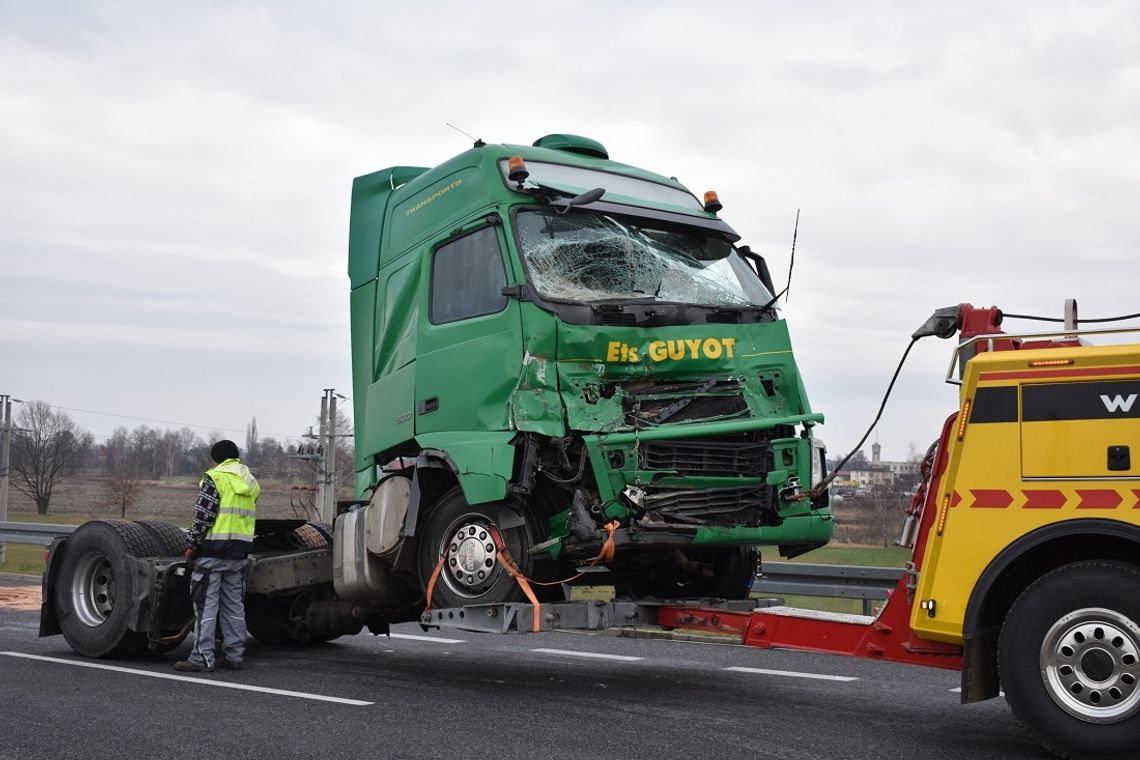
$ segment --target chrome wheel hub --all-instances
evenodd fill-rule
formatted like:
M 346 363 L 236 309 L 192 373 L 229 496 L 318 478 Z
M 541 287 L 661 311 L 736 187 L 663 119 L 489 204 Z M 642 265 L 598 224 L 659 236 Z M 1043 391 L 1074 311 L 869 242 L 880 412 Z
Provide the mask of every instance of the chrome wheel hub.
M 1140 678 L 1140 628 L 1127 617 L 1115 611 L 1102 608 L 1087 608 L 1072 612 L 1059 620 L 1049 629 L 1043 640 L 1040 655 L 1041 674 L 1047 690 L 1054 701 L 1069 714 L 1090 723 L 1114 723 L 1125 719 L 1140 710 L 1140 690 L 1137 683 Z
M 114 573 L 107 557 L 97 552 L 90 552 L 79 559 L 71 583 L 70 593 L 75 614 L 82 623 L 90 627 L 97 627 L 106 621 L 114 607 L 115 599 Z
M 492 587 L 503 570 L 498 560 L 495 545 L 490 533 L 490 523 L 469 516 L 460 521 L 460 527 L 452 533 L 450 538 L 442 549 L 448 576 L 447 580 L 452 589 L 466 596 L 479 596 Z

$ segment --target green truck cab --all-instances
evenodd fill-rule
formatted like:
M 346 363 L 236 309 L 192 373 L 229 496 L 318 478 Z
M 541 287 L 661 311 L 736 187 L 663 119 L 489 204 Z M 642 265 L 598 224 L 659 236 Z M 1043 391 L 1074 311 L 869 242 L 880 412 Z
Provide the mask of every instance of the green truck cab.
M 336 594 L 368 608 L 415 603 L 434 575 L 434 606 L 518 601 L 523 593 L 498 559 L 496 533 L 524 574 L 561 592 L 559 582 L 596 558 L 610 535 L 616 551 L 575 582 L 613 584 L 620 593 L 661 598 L 746 596 L 755 571 L 757 546 L 776 546 L 788 557 L 827 543 L 833 526 L 827 493 L 808 500 L 803 492 L 823 475 L 825 452 L 811 431 L 823 416 L 811 411 L 764 259 L 738 243 L 739 236 L 717 216 L 718 201 L 702 202 L 676 180 L 612 161 L 599 142 L 572 135 L 548 135 L 527 146 L 482 143 L 434 168 L 394 167 L 356 178 L 353 184 L 349 252 L 357 494 L 362 505 L 336 520 Z

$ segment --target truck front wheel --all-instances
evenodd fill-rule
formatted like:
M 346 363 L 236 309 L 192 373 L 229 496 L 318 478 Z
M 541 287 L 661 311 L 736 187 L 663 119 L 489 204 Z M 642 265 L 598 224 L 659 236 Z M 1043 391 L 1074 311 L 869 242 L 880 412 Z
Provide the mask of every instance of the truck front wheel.
M 436 566 L 442 555 L 444 563 L 433 590 L 432 607 L 455 607 L 471 604 L 524 602 L 525 596 L 515 579 L 505 570 L 497 555 L 491 529 L 499 529 L 510 556 L 523 574 L 531 577 L 535 561 L 528 553 L 533 543 L 531 534 L 526 523 L 505 529 L 497 522 L 505 507 L 495 504 L 468 505 L 460 488 L 456 487 L 444 494 L 429 515 L 419 542 L 419 576 L 425 589 Z
M 1140 743 L 1140 570 L 1127 564 L 1105 561 L 1085 561 L 1062 566 L 1041 577 L 1024 591 L 1011 608 L 1002 629 L 999 645 L 999 671 L 1006 699 L 1015 715 L 1045 746 L 1064 757 L 1103 758 L 1128 756 Z

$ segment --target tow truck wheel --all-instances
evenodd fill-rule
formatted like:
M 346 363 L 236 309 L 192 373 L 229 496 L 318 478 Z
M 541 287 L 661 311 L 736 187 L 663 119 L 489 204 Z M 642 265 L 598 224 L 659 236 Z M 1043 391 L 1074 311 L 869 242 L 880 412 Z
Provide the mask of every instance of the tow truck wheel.
M 1129 756 L 1140 744 L 1140 570 L 1131 565 L 1106 561 L 1085 561 L 1062 566 L 1041 577 L 1021 594 L 1006 617 L 999 644 L 999 671 L 1006 698 L 1014 714 L 1047 748 L 1064 757 L 1104 758 Z
M 534 559 L 527 554 L 532 545 L 532 536 L 526 524 L 504 529 L 497 524 L 498 515 L 508 508 L 495 504 L 468 505 L 460 488 L 456 487 L 443 496 L 429 515 L 419 544 L 418 571 L 421 583 L 425 590 L 440 557 L 444 556 L 444 564 L 434 587 L 431 603 L 433 607 L 455 607 L 469 604 L 508 603 L 526 600 L 525 594 L 499 561 L 491 529 L 498 529 L 511 558 L 525 576 L 533 577 Z
M 155 544 L 153 536 L 141 526 L 132 522 L 107 520 L 89 522 L 79 527 L 68 540 L 55 586 L 54 601 L 62 632 L 69 645 L 80 654 L 91 657 L 104 657 L 137 654 L 147 649 L 146 633 L 131 630 L 128 626 L 135 584 L 129 555 L 135 557 L 156 556 L 162 553 Z

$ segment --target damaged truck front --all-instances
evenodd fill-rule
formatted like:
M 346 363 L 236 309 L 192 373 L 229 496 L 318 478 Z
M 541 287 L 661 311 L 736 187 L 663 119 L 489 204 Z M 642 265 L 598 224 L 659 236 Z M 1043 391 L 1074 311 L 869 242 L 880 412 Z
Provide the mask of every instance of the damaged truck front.
M 826 455 L 811 430 L 823 417 L 811 412 L 766 265 L 719 216 L 715 195 L 702 202 L 675 180 L 611 161 L 599 142 L 571 135 L 549 135 L 528 146 L 482 144 L 432 169 L 396 167 L 357 178 L 353 188 L 349 260 L 356 439 L 356 487 L 361 504 L 336 520 L 334 581 L 338 597 L 357 605 L 357 615 L 416 608 L 432 579 L 435 606 L 519 601 L 523 591 L 501 563 L 496 538 L 546 599 L 563 594 L 562 583 L 596 559 L 609 538 L 613 548 L 573 582 L 614 585 L 622 595 L 667 597 L 746 597 L 755 572 L 758 546 L 777 546 L 785 556 L 801 553 L 828 541 L 833 527 L 827 494 L 803 499 L 802 491 L 822 477 Z

